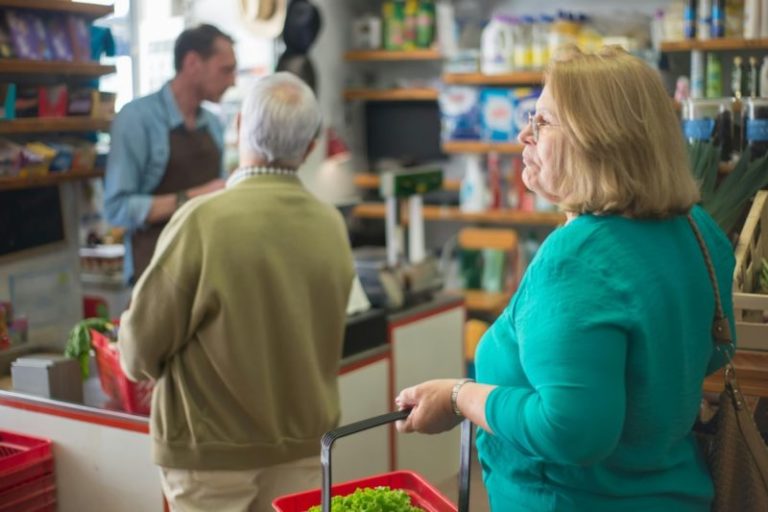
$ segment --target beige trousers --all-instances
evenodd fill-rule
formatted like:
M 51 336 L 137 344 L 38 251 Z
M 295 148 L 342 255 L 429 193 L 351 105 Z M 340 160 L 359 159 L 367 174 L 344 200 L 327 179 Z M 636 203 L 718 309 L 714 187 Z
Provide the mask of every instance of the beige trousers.
M 252 470 L 235 471 L 219 470 L 198 471 L 160 467 L 163 492 L 172 512 L 271 512 L 273 499 L 288 494 L 319 488 L 321 484 L 321 467 L 319 457 L 316 456 L 278 465 Z

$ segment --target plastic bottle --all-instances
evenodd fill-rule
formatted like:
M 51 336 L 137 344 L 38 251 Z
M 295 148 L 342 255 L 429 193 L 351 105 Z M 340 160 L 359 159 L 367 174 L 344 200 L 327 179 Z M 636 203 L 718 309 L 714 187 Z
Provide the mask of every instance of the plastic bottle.
M 516 69 L 530 69 L 533 65 L 533 42 L 532 38 L 534 18 L 530 16 L 523 16 L 515 27 L 514 61 Z
M 710 38 L 711 14 L 712 0 L 698 0 L 697 25 L 696 33 L 699 40 L 706 40 Z
M 513 69 L 512 62 L 514 47 L 514 36 L 510 18 L 505 16 L 495 15 L 482 31 L 481 42 L 481 70 L 484 75 L 501 74 L 509 72 Z
M 706 98 L 717 98 L 722 97 L 722 69 L 720 59 L 715 53 L 710 53 L 707 55 L 706 78 Z
M 724 0 L 713 0 L 711 8 L 711 17 L 710 34 L 712 38 L 721 38 L 725 36 L 725 4 Z
M 704 53 L 700 50 L 693 50 L 691 53 L 691 98 L 704 98 L 705 86 Z
M 768 56 L 765 56 L 762 65 L 760 69 L 759 80 L 759 85 L 760 97 L 764 98 L 768 98 Z
M 733 64 L 731 72 L 731 95 L 738 99 L 742 98 L 744 79 L 743 81 L 742 57 L 736 56 L 733 60 Z
M 743 37 L 746 39 L 754 39 L 760 37 L 760 0 L 744 0 L 744 10 Z
M 688 39 L 692 39 L 696 37 L 696 18 L 697 14 L 696 7 L 696 0 L 688 0 L 684 3 L 683 14 L 683 30 L 684 38 Z
M 747 74 L 747 85 L 746 92 L 748 96 L 754 98 L 758 96 L 759 89 L 758 84 L 759 83 L 760 71 L 758 67 L 758 61 L 756 57 L 753 56 L 749 58 L 749 66 Z
M 430 47 L 434 39 L 435 15 L 435 5 L 432 0 L 422 0 L 419 4 L 416 32 L 416 46 L 420 48 L 426 48 Z
M 460 209 L 464 212 L 481 212 L 486 210 L 487 206 L 487 191 L 485 182 L 481 168 L 479 155 L 465 155 L 466 166 L 464 179 L 463 177 L 460 188 Z

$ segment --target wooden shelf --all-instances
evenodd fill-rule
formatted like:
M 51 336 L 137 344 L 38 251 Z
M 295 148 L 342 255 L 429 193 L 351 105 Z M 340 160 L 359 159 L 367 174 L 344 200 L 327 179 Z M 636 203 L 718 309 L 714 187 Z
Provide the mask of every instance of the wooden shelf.
M 557 226 L 565 222 L 565 216 L 558 212 L 534 212 L 514 210 L 494 210 L 478 213 L 466 213 L 461 211 L 456 207 L 446 207 L 426 205 L 423 209 L 424 219 L 431 221 L 475 222 L 493 224 L 539 225 L 552 226 Z M 381 203 L 363 203 L 356 206 L 353 210 L 353 215 L 359 218 L 378 219 L 383 219 L 385 214 L 385 205 Z
M 414 50 L 391 51 L 389 50 L 355 50 L 346 52 L 344 57 L 346 61 L 379 61 L 432 60 L 439 60 L 443 58 L 438 50 L 430 49 L 416 49 Z
M 436 101 L 439 93 L 437 89 L 429 88 L 404 88 L 400 89 L 379 90 L 375 89 L 348 89 L 344 91 L 344 100 L 389 101 Z
M 78 14 L 86 16 L 90 18 L 98 18 L 113 13 L 114 5 L 103 5 L 75 2 L 67 0 L 0 0 L 0 8 L 21 8 L 29 10 L 42 10 L 52 12 L 61 12 Z
M 65 182 L 103 177 L 103 170 L 89 170 L 87 171 L 75 171 L 55 173 L 40 176 L 24 177 L 0 177 L 0 190 L 9 190 L 29 188 L 49 186 Z
M 380 185 L 380 177 L 378 174 L 370 173 L 355 173 L 353 180 L 356 187 L 363 189 L 378 189 Z M 460 190 L 460 180 L 453 180 L 443 179 L 443 190 L 456 191 Z
M 26 118 L 0 121 L 0 134 L 48 133 L 55 132 L 79 132 L 108 131 L 111 123 L 111 119 L 103 119 L 87 117 L 52 117 L 48 118 Z
M 102 65 L 96 62 L 56 61 L 51 61 L 20 59 L 0 59 L 0 73 L 36 74 L 55 75 L 75 75 L 92 77 L 96 77 L 113 73 L 117 70 L 114 65 Z
M 742 391 L 745 395 L 768 397 L 768 352 L 741 350 L 736 350 L 732 361 L 737 373 L 737 378 Z M 704 382 L 704 391 L 718 393 L 722 391 L 724 386 L 723 375 L 723 371 L 721 370 L 716 373 L 706 378 Z
M 446 73 L 442 75 L 442 80 L 445 84 L 458 85 L 541 85 L 543 82 L 543 73 L 538 71 L 522 71 L 496 75 L 487 75 L 480 73 Z
M 516 143 L 504 143 L 480 141 L 467 141 L 458 140 L 443 142 L 442 149 L 445 153 L 486 153 L 493 152 L 513 154 L 519 154 L 523 152 L 524 145 Z
M 712 51 L 747 50 L 761 50 L 768 49 L 768 38 L 756 39 L 728 38 L 716 38 L 718 39 L 701 40 L 665 41 L 661 43 L 661 51 L 666 52 L 679 52 L 695 50 Z

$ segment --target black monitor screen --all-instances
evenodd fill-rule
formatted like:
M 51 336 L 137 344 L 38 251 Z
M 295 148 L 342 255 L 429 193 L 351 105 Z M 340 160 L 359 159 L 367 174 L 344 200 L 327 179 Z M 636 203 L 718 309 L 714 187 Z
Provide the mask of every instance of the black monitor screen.
M 59 191 L 57 185 L 44 187 L 14 190 L 8 190 L 0 192 L 0 256 L 48 244 L 65 240 L 65 236 Z
M 440 137 L 440 114 L 437 101 L 402 101 L 400 102 L 368 102 L 365 107 L 366 145 L 369 165 L 374 165 L 382 159 L 394 159 L 405 165 L 416 165 L 445 158 L 441 150 Z

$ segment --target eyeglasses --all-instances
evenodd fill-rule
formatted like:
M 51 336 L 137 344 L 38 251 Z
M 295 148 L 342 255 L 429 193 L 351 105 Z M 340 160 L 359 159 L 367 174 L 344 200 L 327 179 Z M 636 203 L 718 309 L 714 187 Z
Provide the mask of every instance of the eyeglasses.
M 540 134 L 541 127 L 556 126 L 560 125 L 553 124 L 543 120 L 536 114 L 529 112 L 528 115 L 528 123 L 531 129 L 534 141 L 534 142 L 538 143 Z

